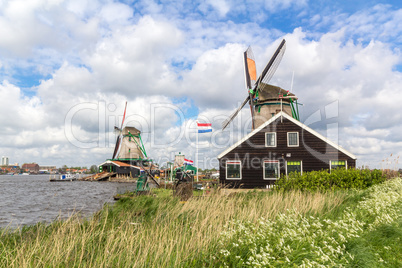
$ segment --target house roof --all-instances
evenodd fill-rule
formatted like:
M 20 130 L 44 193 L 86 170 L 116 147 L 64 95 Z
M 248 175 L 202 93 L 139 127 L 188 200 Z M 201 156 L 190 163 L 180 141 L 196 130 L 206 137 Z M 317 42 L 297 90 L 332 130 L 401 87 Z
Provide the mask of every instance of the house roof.
M 132 166 L 130 164 L 119 161 L 111 161 L 111 162 L 120 167 L 126 166 L 127 167 Z
M 132 167 L 137 169 L 144 170 L 143 168 L 137 166 L 131 165 L 127 163 L 119 161 L 113 160 L 108 160 L 104 162 L 97 166 L 101 166 L 106 165 L 108 164 L 113 165 L 120 167 Z
M 28 167 L 34 167 L 39 166 L 39 165 L 35 163 L 32 163 L 28 164 L 23 164 L 23 166 Z
M 282 116 L 315 136 L 345 154 L 354 159 L 357 157 L 340 146 L 333 142 L 328 139 L 314 130 L 295 119 L 282 111 L 281 111 L 264 123 L 234 144 L 228 148 L 220 154 L 219 154 L 217 158 L 219 159 L 221 158 L 234 149 L 247 140 L 267 126 Z

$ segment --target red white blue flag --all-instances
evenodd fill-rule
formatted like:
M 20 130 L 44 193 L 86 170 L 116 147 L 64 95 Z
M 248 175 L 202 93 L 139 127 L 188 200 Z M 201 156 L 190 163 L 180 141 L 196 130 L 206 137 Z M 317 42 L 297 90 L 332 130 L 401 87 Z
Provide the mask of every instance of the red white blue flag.
M 193 165 L 194 164 L 193 160 L 185 159 L 184 160 L 184 164 L 187 165 Z
M 197 121 L 198 133 L 201 133 L 212 132 L 212 128 L 211 123 L 198 123 Z

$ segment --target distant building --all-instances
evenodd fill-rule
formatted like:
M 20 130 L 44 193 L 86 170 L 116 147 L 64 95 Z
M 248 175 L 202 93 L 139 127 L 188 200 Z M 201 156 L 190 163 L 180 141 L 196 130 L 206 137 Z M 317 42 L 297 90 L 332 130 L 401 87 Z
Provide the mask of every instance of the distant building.
M 44 166 L 40 166 L 39 169 L 39 173 L 55 173 L 57 170 L 56 166 L 48 165 L 42 165 Z
M 184 165 L 185 157 L 185 155 L 182 155 L 180 151 L 179 154 L 175 155 L 174 164 L 175 167 L 179 167 Z
M 18 165 L 8 165 L 10 166 L 3 167 L 2 170 L 3 173 L 7 173 L 12 174 L 19 173 L 20 171 L 20 169 Z
M 31 173 L 39 173 L 39 165 L 35 163 L 30 163 L 28 164 L 24 164 L 22 165 L 22 169 L 30 172 Z
M 5 156 L 3 156 L 2 159 L 1 165 L 4 166 L 8 166 L 9 164 L 9 158 Z

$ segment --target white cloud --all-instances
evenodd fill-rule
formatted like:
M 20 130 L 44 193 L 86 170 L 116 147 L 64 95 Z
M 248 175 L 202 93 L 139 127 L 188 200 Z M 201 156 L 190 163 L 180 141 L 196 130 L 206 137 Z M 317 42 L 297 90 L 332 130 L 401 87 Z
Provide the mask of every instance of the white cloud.
M 248 45 L 252 45 L 256 57 L 258 70 L 262 70 L 284 35 L 287 41 L 287 50 L 281 64 L 271 82 L 286 89 L 290 88 L 292 72 L 295 71 L 294 90 L 304 107 L 300 107 L 304 118 L 335 101 L 339 101 L 339 136 L 341 144 L 359 157 L 361 162 L 379 163 L 377 154 L 401 153 L 402 147 L 399 136 L 402 119 L 399 112 L 402 96 L 398 91 L 402 84 L 402 76 L 396 67 L 402 62 L 399 48 L 402 11 L 381 5 L 349 15 L 342 13 L 312 15 L 314 26 L 307 29 L 299 27 L 286 34 L 258 23 L 280 10 L 304 10 L 307 1 L 274 1 L 243 2 L 209 1 L 187 5 L 180 1 L 173 1 L 168 4 L 151 1 L 139 1 L 130 6 L 116 1 L 20 1 L 0 2 L 0 35 L 9 37 L 0 40 L 0 124 L 1 153 L 19 161 L 36 161 L 48 164 L 88 165 L 98 163 L 111 156 L 115 139 L 112 126 L 120 124 L 124 103 L 128 101 L 127 124 L 132 124 L 142 130 L 145 145 L 152 158 L 167 159 L 180 151 L 194 158 L 194 117 L 198 111 L 200 117 L 213 124 L 214 133 L 200 136 L 200 142 L 214 144 L 201 152 L 204 158 L 213 158 L 249 131 L 249 109 L 247 105 L 226 132 L 220 132 L 220 124 L 246 97 L 243 73 L 242 53 Z M 98 142 L 99 146 L 88 149 L 79 149 L 66 139 L 65 119 L 78 104 L 82 108 L 72 116 L 71 131 L 80 142 Z M 27 70 L 45 75 L 39 85 L 25 89 L 18 86 L 19 78 L 17 74 Z M 250 18 L 242 22 L 222 19 L 241 15 Z M 323 33 L 318 31 L 330 23 L 332 31 Z M 318 131 L 325 130 L 327 121 L 317 124 Z M 155 143 L 166 147 L 161 149 Z
M 208 0 L 207 3 L 213 7 L 215 9 L 216 9 L 221 17 L 225 17 L 227 13 L 228 13 L 230 9 L 230 5 L 224 0 Z
M 194 99 L 196 104 L 204 106 L 225 108 L 232 107 L 236 102 L 241 101 L 246 97 L 247 92 L 244 85 L 242 55 L 242 51 L 246 48 L 242 45 L 234 44 L 229 44 L 218 49 L 207 51 L 198 58 L 191 71 L 183 74 L 183 86 L 188 89 Z
M 36 127 L 43 127 L 45 122 L 43 122 L 43 112 L 40 101 L 38 97 L 33 97 L 31 98 L 25 97 L 21 94 L 21 90 L 17 87 L 13 85 L 8 83 L 7 81 L 3 81 L 0 85 L 0 95 L 2 96 L 0 99 L 0 113 L 2 116 L 0 117 L 1 131 L 5 134 L 13 134 L 18 133 L 19 129 L 29 128 Z
M 120 3 L 110 3 L 103 6 L 102 7 L 100 12 L 100 16 L 108 23 L 113 23 L 117 21 L 126 22 L 131 18 L 133 14 L 133 10 L 128 6 Z
M 182 40 L 182 36 L 181 32 L 169 23 L 165 21 L 157 21 L 147 15 L 139 20 L 138 24 L 121 28 L 114 31 L 112 35 L 104 38 L 98 42 L 95 52 L 88 55 L 86 61 L 91 67 L 98 82 L 102 84 L 103 90 L 115 90 L 129 94 L 138 94 L 143 95 L 156 94 L 164 92 L 168 93 L 175 82 L 175 74 L 170 70 L 169 61 L 169 56 L 170 50 L 178 46 Z

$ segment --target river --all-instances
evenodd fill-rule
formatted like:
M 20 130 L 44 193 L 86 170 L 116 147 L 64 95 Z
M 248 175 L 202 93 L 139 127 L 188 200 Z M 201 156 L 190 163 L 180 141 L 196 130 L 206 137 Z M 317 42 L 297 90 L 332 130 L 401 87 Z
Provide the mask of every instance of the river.
M 123 193 L 128 190 L 135 190 L 135 183 L 101 182 L 71 181 L 59 182 L 49 182 L 49 175 L 0 175 L 0 228 L 8 227 L 13 228 L 44 222 L 48 223 L 59 217 L 66 218 L 77 212 L 86 217 L 101 209 L 105 203 L 114 203 L 113 196 L 118 193 Z

